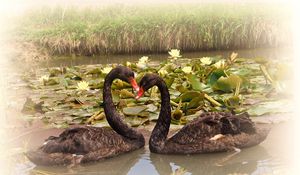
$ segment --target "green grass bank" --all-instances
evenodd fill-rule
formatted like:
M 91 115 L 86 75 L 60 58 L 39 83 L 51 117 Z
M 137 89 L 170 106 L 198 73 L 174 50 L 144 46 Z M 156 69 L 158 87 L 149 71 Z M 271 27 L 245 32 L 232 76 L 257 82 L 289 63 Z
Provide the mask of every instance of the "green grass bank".
M 45 48 L 51 55 L 72 55 L 70 54 L 83 55 L 125 53 L 150 53 L 165 52 L 171 48 L 175 48 L 185 51 L 192 51 L 226 49 L 237 49 L 271 47 L 276 47 L 285 45 L 289 43 L 291 39 L 290 16 L 288 8 L 281 5 L 261 4 L 250 4 L 246 5 L 240 4 L 198 4 L 190 5 L 168 5 L 130 6 L 120 5 L 105 7 L 86 7 L 82 8 L 74 7 L 66 7 L 44 8 L 29 11 L 18 20 L 18 26 L 16 29 L 16 37 L 19 42 L 29 42 L 40 48 Z

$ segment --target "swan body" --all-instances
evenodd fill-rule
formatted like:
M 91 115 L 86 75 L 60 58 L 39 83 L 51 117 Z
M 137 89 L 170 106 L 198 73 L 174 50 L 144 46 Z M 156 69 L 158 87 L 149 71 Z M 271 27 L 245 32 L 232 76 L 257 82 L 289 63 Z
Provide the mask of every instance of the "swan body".
M 37 164 L 42 165 L 63 165 L 84 163 L 101 160 L 119 155 L 119 154 L 132 151 L 142 147 L 144 142 L 137 142 L 128 138 L 124 137 L 120 135 L 110 128 L 86 126 L 71 128 L 64 131 L 57 137 L 50 136 L 43 145 L 38 150 L 27 152 L 27 157 L 32 161 Z
M 257 127 L 249 118 L 246 113 L 239 116 L 236 116 L 230 113 L 223 113 L 209 112 L 203 114 L 186 125 L 178 132 L 169 139 L 167 141 L 164 148 L 160 150 L 156 150 L 156 148 L 154 145 L 152 150 L 154 151 L 165 153 L 176 153 L 189 154 L 198 153 L 219 152 L 232 150 L 235 148 L 241 148 L 250 147 L 256 145 L 260 143 L 265 139 L 268 134 L 269 130 L 264 128 Z M 229 124 L 225 121 L 235 120 L 239 122 L 242 120 L 246 120 L 245 125 L 233 124 Z M 220 134 L 223 136 L 218 139 L 211 139 Z

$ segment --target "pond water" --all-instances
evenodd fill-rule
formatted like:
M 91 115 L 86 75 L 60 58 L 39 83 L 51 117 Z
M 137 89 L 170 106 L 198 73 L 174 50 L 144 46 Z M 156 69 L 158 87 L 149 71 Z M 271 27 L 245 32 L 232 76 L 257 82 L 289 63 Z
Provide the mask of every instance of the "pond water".
M 14 71 L 20 67 L 1 59 L 0 72 L 3 76 L 1 78 L 1 98 L 6 99 L 7 103 L 1 100 L 1 130 L 0 135 L 2 139 L 0 142 L 0 174 L 20 174 L 45 175 L 68 174 L 127 174 L 134 175 L 139 174 L 148 175 L 163 174 L 161 175 L 178 174 L 203 174 L 207 175 L 237 174 L 251 174 L 255 175 L 264 174 L 293 174 L 294 168 L 293 156 L 294 136 L 295 130 L 293 118 L 284 122 L 274 124 L 270 124 L 272 129 L 266 141 L 259 145 L 248 149 L 244 149 L 238 154 L 232 152 L 224 153 L 189 155 L 162 155 L 150 153 L 147 144 L 145 148 L 113 158 L 95 163 L 72 167 L 50 167 L 36 166 L 27 160 L 23 154 L 25 150 L 32 149 L 43 143 L 44 139 L 51 135 L 58 135 L 63 129 L 58 129 L 48 128 L 39 121 L 24 121 L 24 116 L 19 112 L 26 98 L 31 93 L 23 87 L 26 85 L 21 81 L 20 76 L 22 71 Z M 38 66 L 42 67 L 62 66 L 66 65 L 97 64 L 117 63 L 127 61 L 136 61 L 143 55 L 127 55 L 125 56 L 114 56 L 92 57 L 61 58 L 50 61 L 46 61 Z M 237 51 L 240 57 L 252 58 L 259 57 L 274 59 L 285 57 L 289 57 L 292 52 L 288 49 L 258 49 L 256 50 L 243 50 Z M 183 53 L 183 56 L 188 58 L 197 57 L 221 55 L 225 57 L 230 55 L 232 51 L 219 51 L 215 52 L 205 52 Z M 167 58 L 167 54 L 161 54 L 157 55 L 149 55 L 152 60 L 160 61 Z
M 164 155 L 149 153 L 148 144 L 145 148 L 113 158 L 94 163 L 71 167 L 54 167 L 36 166 L 27 161 L 17 164 L 15 168 L 15 173 L 19 174 L 87 174 L 120 175 L 124 174 L 135 175 L 139 174 L 148 175 L 169 175 L 173 173 L 178 174 L 202 174 L 206 175 L 211 174 L 215 175 L 232 174 L 250 174 L 254 175 L 267 174 L 293 174 L 293 164 L 292 160 L 293 156 L 293 135 L 294 131 L 292 121 L 272 125 L 272 129 L 266 141 L 257 146 L 245 149 L 244 149 L 239 153 L 230 152 L 224 153 L 202 154 L 194 155 Z M 59 133 L 58 130 L 54 130 L 46 132 L 41 130 L 41 132 L 35 132 L 31 133 L 31 138 L 28 142 L 35 141 L 35 146 L 42 143 L 42 138 L 51 133 L 55 134 Z
M 43 67 L 64 66 L 71 66 L 69 65 L 75 66 L 77 65 L 96 64 L 124 63 L 126 61 L 138 61 L 139 58 L 143 56 L 148 56 L 153 61 L 159 61 L 164 60 L 168 58 L 168 53 L 163 54 L 145 54 L 123 55 L 110 55 L 104 56 L 82 57 L 59 57 L 54 60 L 44 61 L 39 65 Z M 199 58 L 207 56 L 220 56 L 224 58 L 229 57 L 232 52 L 238 53 L 238 57 L 251 58 L 258 58 L 256 57 L 263 58 L 271 59 L 288 58 L 292 53 L 292 48 L 286 47 L 287 48 L 265 49 L 255 49 L 237 50 L 215 51 L 192 52 L 186 53 L 181 53 L 184 58 Z

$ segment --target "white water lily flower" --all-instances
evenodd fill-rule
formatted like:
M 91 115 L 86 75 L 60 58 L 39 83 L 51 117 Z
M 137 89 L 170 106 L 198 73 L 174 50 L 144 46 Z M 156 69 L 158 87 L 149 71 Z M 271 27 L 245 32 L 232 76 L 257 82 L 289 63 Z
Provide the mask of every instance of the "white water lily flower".
M 141 69 L 145 69 L 147 67 L 147 63 L 141 62 L 139 62 L 136 64 L 137 68 Z
M 172 49 L 168 52 L 171 58 L 176 59 L 183 56 L 180 55 L 180 50 L 176 49 Z
M 38 79 L 40 80 L 38 81 L 45 82 L 43 81 L 48 81 L 49 79 L 49 75 L 44 75 Z
M 77 90 L 82 90 L 80 91 L 89 90 L 89 83 L 85 81 L 80 81 L 82 82 L 78 82 L 77 85 Z
M 190 66 L 185 66 L 187 67 L 183 67 L 182 70 L 184 72 L 187 74 L 191 73 L 192 71 L 192 67 Z
M 220 60 L 213 65 L 217 68 L 224 68 L 225 66 L 225 60 L 223 59 L 221 60 Z
M 104 74 L 108 74 L 112 69 L 112 67 L 106 67 L 102 69 L 102 73 Z
M 205 65 L 210 65 L 212 63 L 212 59 L 209 57 L 204 57 L 200 59 L 201 63 L 203 63 Z
M 149 61 L 147 56 L 142 56 L 139 60 L 140 63 L 147 63 Z
M 128 67 L 130 67 L 131 66 L 131 62 L 128 62 L 127 60 L 126 65 Z
M 149 60 L 147 56 L 142 56 L 144 57 L 141 57 L 136 65 L 139 69 L 144 69 L 149 65 L 147 65 Z
M 160 69 L 158 72 L 160 76 L 164 77 L 164 76 L 168 74 L 168 72 L 164 69 Z

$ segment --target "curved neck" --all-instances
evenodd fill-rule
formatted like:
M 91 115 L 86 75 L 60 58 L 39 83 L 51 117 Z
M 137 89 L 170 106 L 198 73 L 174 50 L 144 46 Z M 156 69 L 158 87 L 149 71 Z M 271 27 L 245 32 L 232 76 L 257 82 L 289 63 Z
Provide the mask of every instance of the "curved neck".
M 161 94 L 161 109 L 159 115 L 158 120 L 152 132 L 149 143 L 150 149 L 154 151 L 163 148 L 168 134 L 171 121 L 171 114 L 170 97 L 169 92 L 167 86 L 163 80 L 159 76 L 158 78 L 155 85 L 157 86 Z
M 114 105 L 112 98 L 111 87 L 113 80 L 118 78 L 118 74 L 117 74 L 112 71 L 106 76 L 103 91 L 103 96 L 104 110 L 106 117 L 107 120 L 110 126 L 119 134 L 125 137 L 132 139 L 136 139 L 144 141 L 144 139 L 143 135 L 137 132 L 137 131 L 130 127 L 121 120 L 121 117 Z

